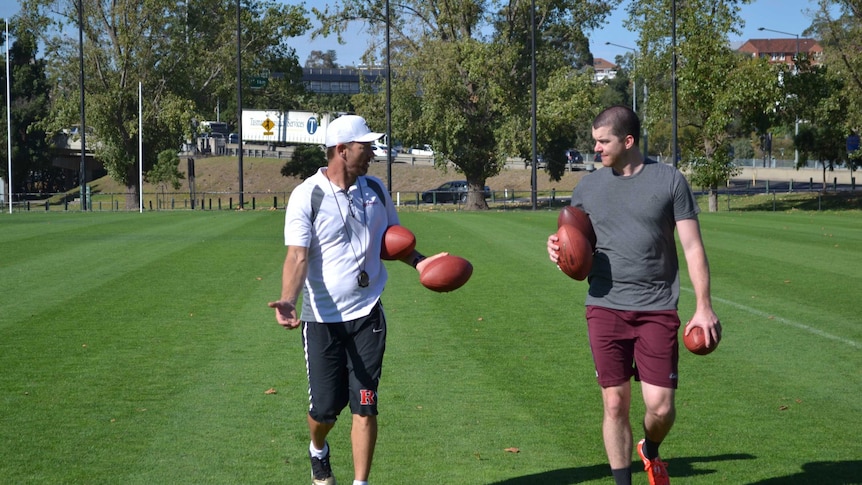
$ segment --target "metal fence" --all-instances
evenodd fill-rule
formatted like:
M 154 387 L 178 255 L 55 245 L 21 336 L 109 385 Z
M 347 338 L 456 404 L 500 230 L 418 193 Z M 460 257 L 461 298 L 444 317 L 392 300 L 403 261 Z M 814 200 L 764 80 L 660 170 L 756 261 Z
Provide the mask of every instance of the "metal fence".
M 285 208 L 290 192 L 279 192 L 253 193 L 247 192 L 243 193 L 243 203 L 241 207 L 239 192 L 213 192 L 197 193 L 193 199 L 188 193 L 143 193 L 143 211 L 173 211 L 178 210 L 199 211 L 252 210 L 277 210 Z M 82 212 L 85 208 L 77 194 L 58 193 L 56 194 L 14 194 L 11 212 Z M 433 199 L 429 202 L 422 201 L 422 192 L 392 192 L 391 197 L 400 210 L 461 209 L 466 202 L 459 199 L 444 202 Z M 126 193 L 94 193 L 86 203 L 86 210 L 94 212 L 132 212 L 141 210 L 139 199 L 135 200 L 133 206 L 126 208 Z M 532 203 L 532 191 L 505 189 L 498 191 L 492 191 L 486 199 L 488 204 L 499 209 L 509 209 L 530 207 Z M 537 200 L 541 207 L 558 207 L 569 203 L 570 191 L 559 191 L 552 189 L 535 192 Z M 0 211 L 8 212 L 8 200 L 0 201 Z

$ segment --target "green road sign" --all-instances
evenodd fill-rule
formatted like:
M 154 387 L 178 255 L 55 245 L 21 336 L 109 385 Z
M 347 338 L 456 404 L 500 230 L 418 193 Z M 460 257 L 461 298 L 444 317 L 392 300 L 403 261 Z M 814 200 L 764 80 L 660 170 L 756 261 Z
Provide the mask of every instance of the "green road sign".
M 261 76 L 250 77 L 250 87 L 253 89 L 261 89 L 266 87 L 268 83 L 268 78 Z

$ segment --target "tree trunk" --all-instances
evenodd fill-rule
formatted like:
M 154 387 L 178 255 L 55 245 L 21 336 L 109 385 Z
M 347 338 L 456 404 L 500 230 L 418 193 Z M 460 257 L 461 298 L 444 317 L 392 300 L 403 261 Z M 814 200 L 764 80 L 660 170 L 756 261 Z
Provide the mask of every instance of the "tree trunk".
M 467 199 L 464 205 L 464 210 L 484 210 L 488 209 L 487 201 L 485 200 L 483 191 L 476 192 L 471 190 L 467 194 Z
M 127 186 L 125 196 L 125 209 L 128 211 L 139 210 L 139 194 L 137 184 L 133 184 L 132 186 Z
M 467 197 L 464 206 L 464 210 L 487 210 L 488 206 L 484 196 L 484 180 L 480 183 L 472 183 L 468 181 L 467 188 L 468 186 Z
M 827 185 L 826 172 L 827 172 L 825 163 L 821 162 L 822 168 L 823 166 L 822 173 L 822 187 L 821 191 L 824 192 L 827 190 Z
M 716 186 L 710 186 L 708 193 L 708 212 L 718 212 L 718 192 Z

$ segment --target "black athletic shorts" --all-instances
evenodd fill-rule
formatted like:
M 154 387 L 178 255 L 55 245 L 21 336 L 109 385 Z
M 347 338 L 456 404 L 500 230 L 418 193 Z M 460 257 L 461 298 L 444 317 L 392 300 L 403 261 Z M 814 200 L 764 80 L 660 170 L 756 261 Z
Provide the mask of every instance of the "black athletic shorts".
M 368 316 L 351 321 L 339 323 L 328 323 L 302 322 L 303 340 L 308 376 L 310 405 L 309 414 L 314 420 L 323 423 L 335 422 L 339 414 L 349 402 L 352 414 L 367 416 L 378 414 L 377 403 L 377 390 L 382 368 L 386 337 L 386 324 L 382 305 L 379 301 Z

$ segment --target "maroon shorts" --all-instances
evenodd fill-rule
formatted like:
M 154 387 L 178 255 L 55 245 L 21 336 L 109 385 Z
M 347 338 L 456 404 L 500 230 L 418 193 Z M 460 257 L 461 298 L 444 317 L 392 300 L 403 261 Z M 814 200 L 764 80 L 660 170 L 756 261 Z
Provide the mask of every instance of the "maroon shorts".
M 678 313 L 674 310 L 658 311 L 624 311 L 589 305 L 586 310 L 589 339 L 599 385 L 603 387 L 619 386 L 630 380 L 633 375 L 638 380 L 665 388 L 677 389 L 679 350 L 677 336 L 680 325 Z

